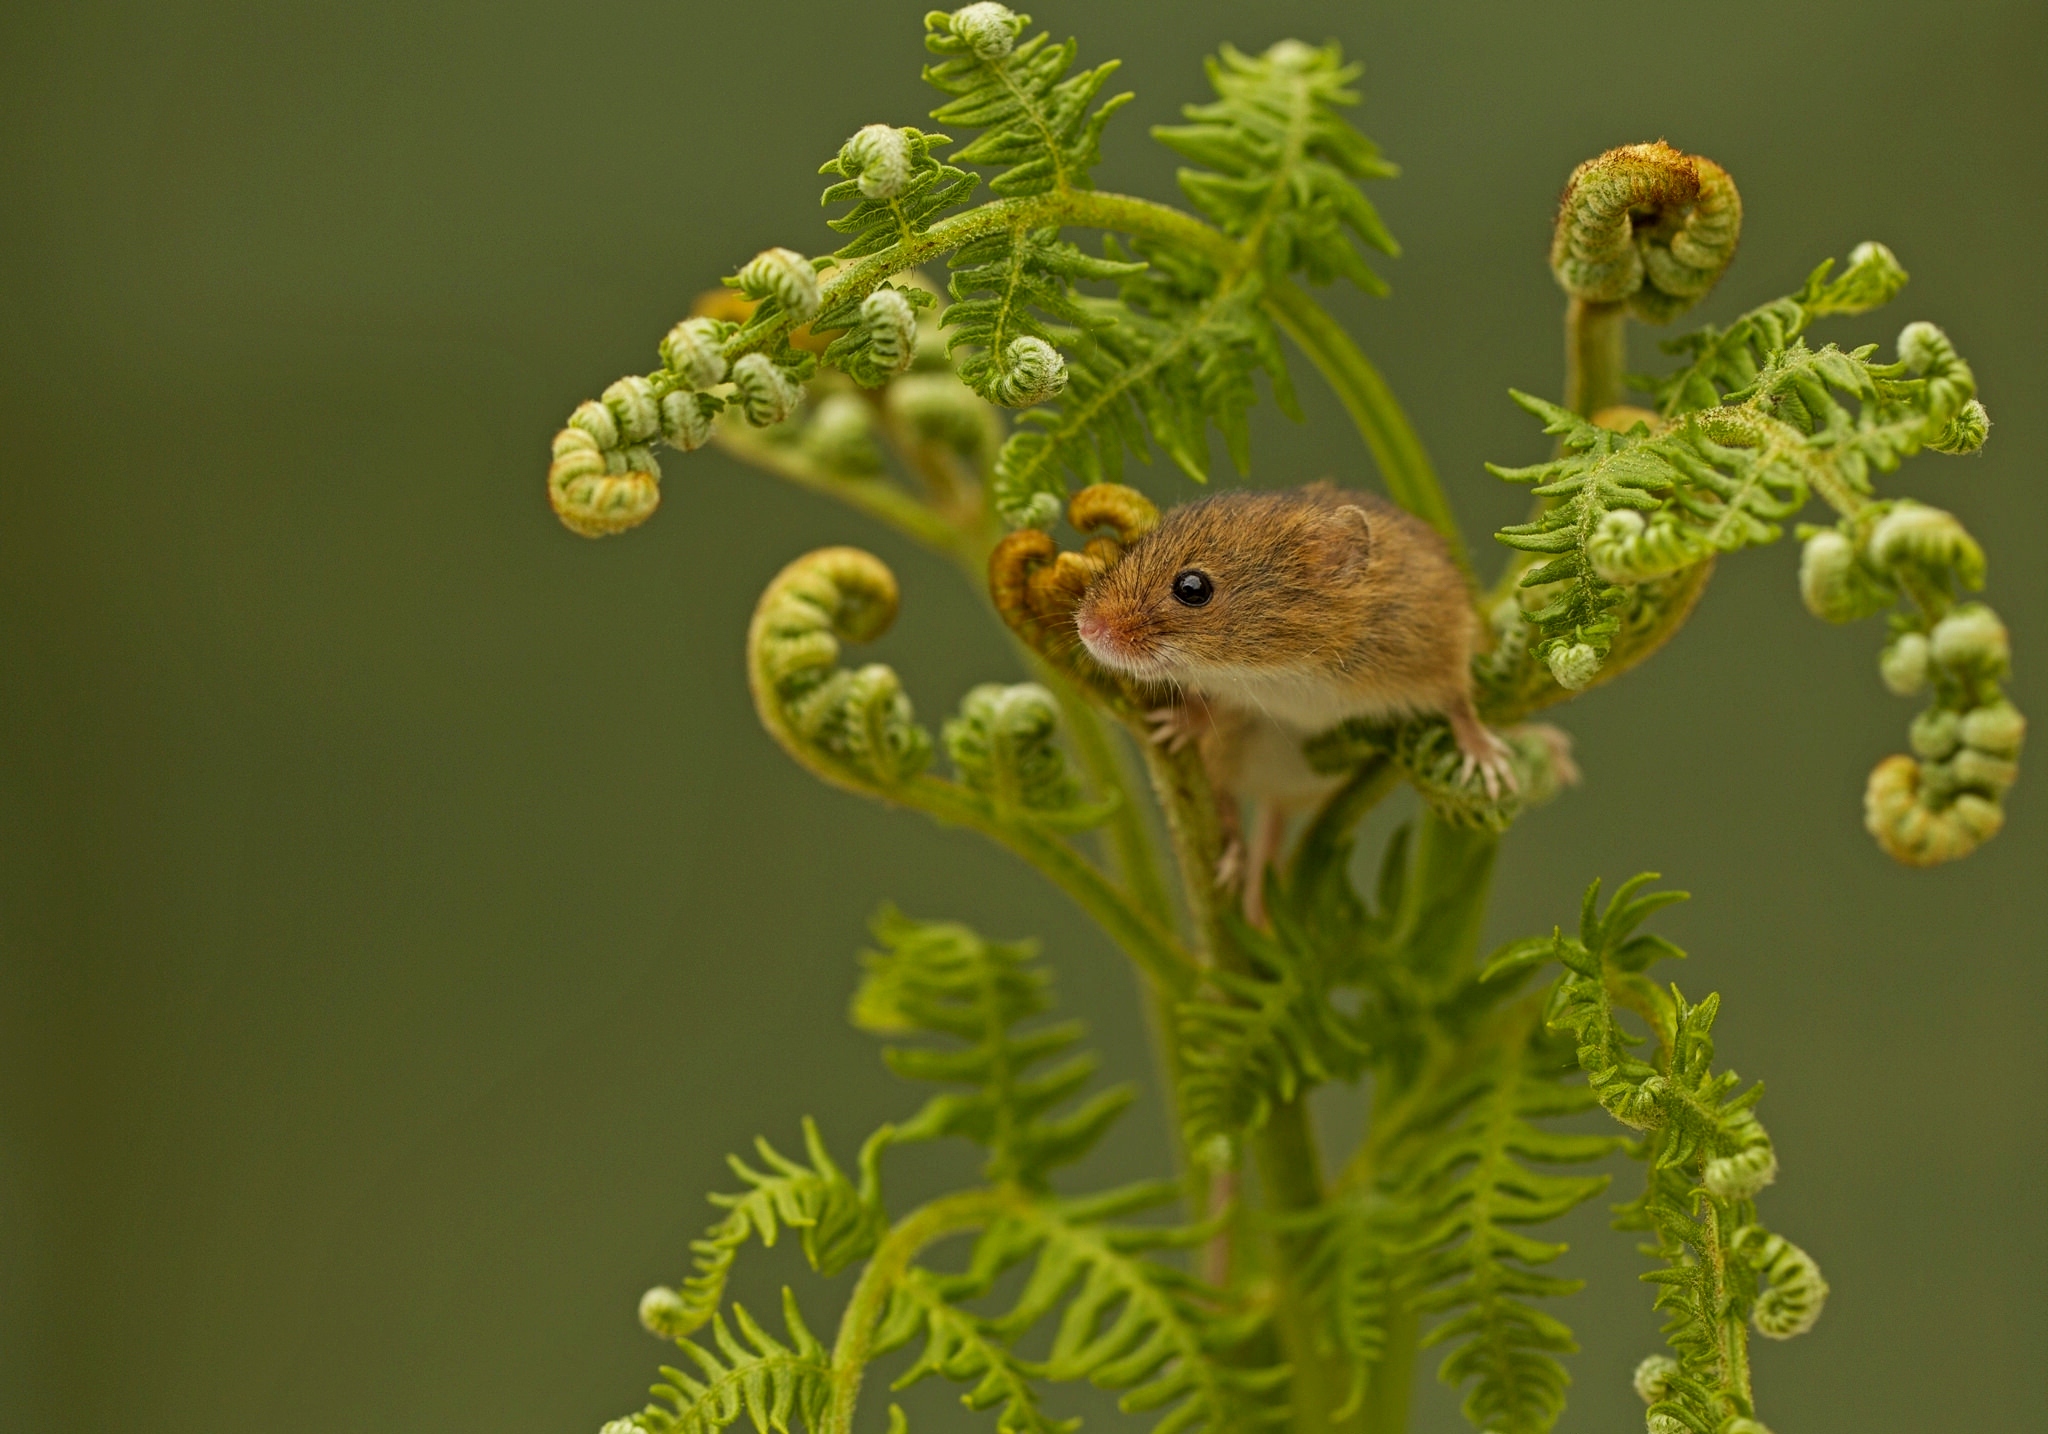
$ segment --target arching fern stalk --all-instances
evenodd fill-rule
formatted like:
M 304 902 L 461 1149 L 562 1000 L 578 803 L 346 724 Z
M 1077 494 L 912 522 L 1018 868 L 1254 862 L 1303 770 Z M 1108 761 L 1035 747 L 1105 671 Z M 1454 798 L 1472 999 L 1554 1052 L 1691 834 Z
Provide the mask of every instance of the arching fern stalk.
M 1075 601 L 1160 515 L 1124 478 L 1131 457 L 1207 482 L 1214 437 L 1241 473 L 1260 394 L 1295 412 L 1282 337 L 1306 354 L 1353 416 L 1386 490 L 1465 551 L 1424 452 L 1378 374 L 1302 284 L 1384 289 L 1366 256 L 1397 251 L 1360 184 L 1395 172 L 1346 120 L 1358 67 L 1293 40 L 1210 62 L 1211 99 L 1153 135 L 1180 156 L 1185 209 L 1093 188 L 1092 173 L 1123 94 L 1024 16 L 989 2 L 925 18 L 937 131 L 877 121 L 846 139 L 824 165 L 833 254 L 767 249 L 672 324 L 653 372 L 625 377 L 577 408 L 555 441 L 548 496 L 569 528 L 596 537 L 644 523 L 661 500 L 655 448 L 709 445 L 888 523 L 967 569 L 1014 633 L 1035 681 L 976 685 L 934 736 L 890 667 L 844 660 L 891 625 L 901 594 L 874 555 L 840 546 L 797 557 L 766 586 L 747 637 L 749 682 L 765 729 L 825 782 L 987 836 L 1040 870 L 1130 955 L 1152 1004 L 1179 1163 L 1173 1179 L 1081 1195 L 1062 1186 L 1130 1104 L 1129 1089 L 1097 1090 L 1076 1024 L 1043 1024 L 1051 989 L 1031 949 L 884 912 L 852 1009 L 898 1074 L 945 1088 L 865 1141 L 849 1173 L 808 1121 L 800 1160 L 760 1142 L 679 1282 L 642 1300 L 642 1323 L 682 1351 L 651 1404 L 610 1434 L 880 1428 L 863 1397 L 872 1361 L 914 1347 L 899 1386 L 942 1377 L 1007 1434 L 1071 1430 L 1058 1385 L 1087 1379 L 1159 1431 L 1400 1431 L 1424 1346 L 1480 1430 L 1544 1434 L 1564 1410 L 1573 1338 L 1555 1303 L 1578 1286 L 1535 1232 L 1605 1187 L 1585 1166 L 1625 1143 L 1649 1176 L 1620 1223 L 1649 1234 L 1668 1348 L 1637 1371 L 1651 1434 L 1758 1434 L 1747 1331 L 1784 1339 L 1811 1326 L 1827 1291 L 1815 1261 L 1758 1217 L 1778 1160 L 1748 1091 L 1712 1066 L 1716 997 L 1695 1003 L 1645 973 L 1677 950 L 1639 927 L 1671 894 L 1588 892 L 1579 927 L 1479 957 L 1487 890 L 1501 834 L 1574 776 L 1554 733 L 1510 724 L 1630 670 L 1683 624 L 1719 556 L 1774 541 L 1818 499 L 1829 522 L 1803 529 L 1802 600 L 1830 622 L 1892 612 L 1880 670 L 1891 691 L 1932 694 L 1905 755 L 1880 761 L 1866 791 L 1866 823 L 1885 851 L 1912 865 L 1960 858 L 1998 830 L 2025 728 L 1999 687 L 2010 660 L 2005 629 L 1980 601 L 1986 557 L 1953 516 L 1875 487 L 1917 452 L 1972 453 L 1990 431 L 1972 371 L 1933 324 L 1907 324 L 1892 358 L 1810 341 L 1816 319 L 1861 315 L 1897 296 L 1905 271 L 1874 242 L 1812 272 L 1791 295 L 1667 344 L 1679 366 L 1661 377 L 1623 372 L 1627 322 L 1670 323 L 1720 280 L 1739 239 L 1743 201 L 1726 170 L 1663 144 L 1625 146 L 1581 165 L 1566 184 L 1551 259 L 1567 297 L 1564 402 L 1515 396 L 1558 444 L 1548 461 L 1494 472 L 1535 492 L 1532 517 L 1497 534 L 1515 555 L 1477 609 L 1492 635 L 1474 670 L 1486 717 L 1504 728 L 1517 784 L 1495 797 L 1470 781 L 1441 719 L 1341 723 L 1303 748 L 1339 785 L 1267 872 L 1255 925 L 1218 881 L 1223 821 L 1198 757 L 1153 743 L 1147 713 L 1179 699 L 1095 667 L 1074 638 Z M 787 1291 L 778 1328 L 727 1300 L 734 1262 L 788 1232 L 820 1277 L 851 1276 L 831 1333 Z M 945 1136 L 983 1152 L 979 1181 L 905 1212 L 885 1195 L 900 1149 Z M 1306 1111 L 1319 1086 L 1366 1082 L 1373 1113 L 1344 1158 L 1324 1161 Z M 1421 813 L 1390 840 L 1370 893 L 1350 876 L 1358 822 L 1400 784 Z M 1180 881 L 1170 881 L 1128 762 L 1143 764 Z M 1633 1134 L 1617 1139 L 1558 1126 L 1597 1105 Z

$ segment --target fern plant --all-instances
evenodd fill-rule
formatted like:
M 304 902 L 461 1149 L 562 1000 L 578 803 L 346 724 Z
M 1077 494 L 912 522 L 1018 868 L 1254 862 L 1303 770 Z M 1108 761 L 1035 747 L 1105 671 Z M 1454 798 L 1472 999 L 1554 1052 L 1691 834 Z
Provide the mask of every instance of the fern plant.
M 1070 1171 L 1127 1112 L 1130 1090 L 1097 1088 L 1079 1024 L 1050 1020 L 1051 984 L 1032 947 L 883 911 L 851 1007 L 897 1075 L 939 1087 L 919 1108 L 867 1135 L 849 1169 L 807 1120 L 800 1159 L 761 1141 L 675 1281 L 644 1297 L 641 1322 L 677 1349 L 652 1402 L 606 1434 L 907 1428 L 868 1382 L 874 1360 L 913 1349 L 898 1386 L 939 1377 L 1007 1434 L 1072 1430 L 1059 1386 L 1089 1380 L 1155 1431 L 1402 1430 L 1424 1348 L 1479 1431 L 1543 1434 L 1564 1412 L 1573 1337 L 1558 1303 L 1578 1288 L 1539 1229 L 1605 1190 L 1589 1163 L 1625 1148 L 1645 1174 L 1616 1224 L 1643 1233 L 1665 1345 L 1636 1372 L 1652 1434 L 1756 1434 L 1762 1427 L 1746 1341 L 1809 1329 L 1828 1292 L 1815 1260 L 1762 1222 L 1777 1159 L 1750 1088 L 1713 1064 L 1717 997 L 1694 1001 L 1648 974 L 1678 950 L 1642 924 L 1677 895 L 1632 880 L 1603 905 L 1594 882 L 1577 927 L 1480 953 L 1488 887 L 1501 836 L 1570 776 L 1554 740 L 1513 723 L 1637 666 L 1686 621 L 1720 558 L 1798 532 L 1804 606 L 1831 623 L 1889 614 L 1879 673 L 1893 693 L 1928 695 L 1903 754 L 1876 763 L 1864 823 L 1885 852 L 1912 866 L 1958 859 L 1998 832 L 2025 728 L 1999 686 L 2010 661 L 2005 628 L 1980 600 L 1985 554 L 1953 516 L 1878 486 L 1917 453 L 1969 454 L 1990 432 L 1972 371 L 1937 327 L 1908 323 L 1890 351 L 1812 342 L 1816 318 L 1864 315 L 1896 297 L 1907 275 L 1879 243 L 1815 268 L 1790 295 L 1667 343 L 1668 373 L 1625 373 L 1626 324 L 1672 322 L 1717 283 L 1737 247 L 1743 203 L 1726 170 L 1660 143 L 1612 149 L 1571 175 L 1556 220 L 1551 267 L 1565 291 L 1568 367 L 1559 401 L 1514 395 L 1556 444 L 1548 461 L 1493 471 L 1533 491 L 1529 521 L 1502 529 L 1503 574 L 1471 597 L 1489 639 L 1473 664 L 1484 717 L 1505 730 L 1518 783 L 1495 795 L 1467 773 L 1441 719 L 1342 723 L 1304 746 L 1337 787 L 1265 869 L 1248 918 L 1218 879 L 1224 825 L 1198 756 L 1154 740 L 1147 714 L 1176 697 L 1095 665 L 1074 637 L 1076 600 L 1160 515 L 1122 476 L 1157 453 L 1195 484 L 1250 461 L 1248 415 L 1265 394 L 1293 414 L 1289 344 L 1336 390 L 1392 498 L 1437 528 L 1468 575 L 1474 568 L 1424 451 L 1383 379 L 1310 291 L 1339 280 L 1378 294 L 1375 261 L 1399 252 L 1362 186 L 1396 172 L 1348 121 L 1358 70 L 1329 45 L 1222 51 L 1208 66 L 1213 96 L 1153 135 L 1180 157 L 1184 208 L 1094 187 L 1115 75 L 995 2 L 925 17 L 935 131 L 878 120 L 824 160 L 833 252 L 764 251 L 673 323 L 651 372 L 622 378 L 576 409 L 555 441 L 547 494 L 567 527 L 597 537 L 644 523 L 661 501 L 656 445 L 723 452 L 885 522 L 952 559 L 1007 623 L 1033 681 L 976 685 L 934 735 L 891 668 L 846 656 L 891 626 L 901 594 L 881 560 L 849 546 L 799 555 L 762 592 L 747 639 L 749 680 L 763 726 L 794 759 L 833 785 L 989 837 L 1046 875 L 1132 958 L 1154 1003 L 1178 1168 L 1121 1190 L 1075 1190 Z M 841 1294 L 808 1293 L 765 1320 L 726 1299 L 734 1262 L 787 1234 Z M 893 1167 L 941 1137 L 981 1151 L 977 1182 L 907 1210 L 889 1196 Z M 1368 1086 L 1372 1113 L 1351 1150 L 1326 1159 L 1307 1116 L 1315 1090 L 1335 1082 Z M 1421 797 L 1364 889 L 1352 877 L 1359 822 L 1402 784 Z M 1562 1122 L 1601 1110 L 1613 1134 Z

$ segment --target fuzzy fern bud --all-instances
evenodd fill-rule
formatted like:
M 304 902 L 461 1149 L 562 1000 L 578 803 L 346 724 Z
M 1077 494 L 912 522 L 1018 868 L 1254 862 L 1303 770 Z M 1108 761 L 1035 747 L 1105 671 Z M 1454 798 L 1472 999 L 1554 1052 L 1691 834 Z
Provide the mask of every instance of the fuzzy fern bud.
M 945 724 L 941 736 L 949 757 L 965 784 L 989 799 L 1000 814 L 1050 814 L 1071 811 L 1078 801 L 1079 787 L 1056 740 L 1059 710 L 1051 693 L 1036 683 L 1012 685 L 985 684 L 969 690 L 962 702 L 960 715 Z
M 1030 17 L 1018 14 L 1005 6 L 985 0 L 951 12 L 930 11 L 925 21 L 928 30 L 927 47 L 936 53 L 955 53 L 964 50 L 985 61 L 999 60 L 1010 54 Z
M 1550 264 L 1561 286 L 1576 299 L 1599 304 L 1627 303 L 1635 316 L 1652 323 L 1669 322 L 1711 290 L 1732 258 L 1740 232 L 1742 212 L 1740 197 L 1728 173 L 1712 161 L 1685 154 L 1661 141 L 1616 148 L 1579 165 L 1570 176 L 1555 225 Z
M 794 411 L 802 395 L 802 387 L 766 355 L 758 352 L 742 356 L 733 366 L 731 375 L 742 411 L 748 423 L 758 427 L 766 427 L 785 421 Z
M 1653 1404 L 1667 1397 L 1672 1377 L 1680 1372 L 1678 1361 L 1666 1354 L 1652 1354 L 1644 1358 L 1635 1369 L 1632 1382 L 1636 1393 L 1647 1404 Z
M 1862 563 L 1850 538 L 1838 529 L 1828 527 L 1809 534 L 1802 552 L 1799 576 L 1801 597 L 1810 614 L 1832 623 L 1847 623 L 1868 617 L 1890 605 L 1894 596 Z
M 818 314 L 821 294 L 817 273 L 808 259 L 792 250 L 778 247 L 763 251 L 741 268 L 736 278 L 736 286 L 746 297 L 757 300 L 773 299 L 799 323 L 807 322 Z
M 1696 1434 L 1682 1420 L 1667 1412 L 1658 1411 L 1649 1414 L 1646 1419 L 1646 1434 Z
M 1960 605 L 1935 625 L 1930 636 L 1930 651 L 1935 663 L 1958 674 L 1990 678 L 2002 677 L 2009 667 L 2010 653 L 2009 637 L 2005 626 L 1991 609 L 1980 603 Z
M 702 1322 L 695 1318 L 681 1295 L 668 1286 L 656 1286 L 646 1291 L 639 1302 L 638 1315 L 642 1326 L 658 1337 L 671 1340 L 685 1337 Z
M 988 397 L 1000 406 L 1015 408 L 1034 405 L 1058 396 L 1066 387 L 1068 376 L 1066 361 L 1052 345 L 1034 336 L 1025 335 L 1011 340 L 1004 350 L 1002 364 L 989 381 Z
M 2016 758 L 2023 743 L 2026 727 L 2025 718 L 2011 703 L 2001 700 L 1992 704 L 1969 711 L 1961 719 L 1958 726 L 1958 734 L 1962 743 L 1972 749 L 1993 756 L 2007 758 Z
M 660 435 L 661 421 L 659 403 L 652 386 L 644 377 L 630 376 L 616 381 L 604 390 L 599 399 L 613 417 L 621 443 L 627 445 L 643 444 Z
M 1864 241 L 1851 250 L 1844 272 L 1830 281 L 1825 278 L 1826 267 L 1799 300 L 1808 317 L 1861 314 L 1890 302 L 1902 289 L 1910 277 L 1891 250 L 1878 241 Z
M 842 475 L 863 476 L 880 472 L 882 465 L 881 453 L 874 440 L 869 405 L 856 395 L 842 392 L 827 397 L 820 403 L 801 432 L 802 447 L 829 469 Z
M 1865 794 L 1865 827 L 1886 853 L 1905 865 L 1932 866 L 1965 857 L 2000 832 L 2004 813 L 1992 799 L 1966 791 L 1937 807 L 1922 798 L 1936 796 L 1920 763 L 1910 756 L 1895 755 L 1880 762 L 1870 775 Z
M 1710 1193 L 1725 1199 L 1749 1199 L 1775 1180 L 1778 1168 L 1773 1146 L 1766 1139 L 1733 1154 L 1709 1160 L 1704 1167 L 1702 1182 Z
M 602 444 L 593 429 L 617 439 L 616 427 L 608 409 L 598 403 L 580 405 L 570 425 L 556 434 L 548 477 L 550 507 L 567 528 L 589 538 L 621 533 L 646 521 L 659 506 L 659 469 L 649 451 L 640 447 L 624 449 Z
M 1586 545 L 1586 555 L 1596 574 L 1604 581 L 1618 585 L 1630 585 L 1680 570 L 1702 560 L 1710 554 L 1669 514 L 1647 521 L 1639 511 L 1626 507 L 1607 511 Z
M 908 368 L 916 356 L 917 324 L 914 308 L 900 291 L 884 287 L 863 299 L 860 310 L 862 325 L 868 337 L 868 351 L 876 366 L 886 373 L 895 374 Z
M 1973 398 L 1964 404 L 1957 414 L 1932 437 L 1926 440 L 1926 446 L 1935 451 L 1950 455 L 1967 455 L 1979 451 L 1987 441 L 1990 424 L 1987 410 L 1981 402 Z
M 1874 562 L 1888 570 L 1907 563 L 1933 573 L 1952 573 L 1971 589 L 1982 586 L 1986 567 L 1983 551 L 1952 514 L 1911 500 L 1899 500 L 1871 531 L 1866 550 Z
M 686 390 L 673 390 L 662 397 L 660 408 L 662 435 L 670 445 L 682 451 L 693 451 L 708 441 L 715 427 L 715 416 L 719 407 L 718 401 L 710 396 Z
M 978 458 L 992 450 L 1000 438 L 994 413 L 988 404 L 949 373 L 910 373 L 889 386 L 884 400 L 891 417 L 905 424 L 920 440 L 940 444 L 966 456 Z
M 1909 727 L 1909 743 L 1917 755 L 1927 761 L 1940 761 L 1950 756 L 1961 744 L 1961 719 L 1955 712 L 1935 706 L 1918 715 Z
M 1908 632 L 1897 635 L 1884 649 L 1880 658 L 1880 674 L 1887 689 L 1899 696 L 1913 696 L 1926 689 L 1930 655 L 1928 641 L 1924 634 Z
M 1589 644 L 1578 643 L 1552 648 L 1545 658 L 1555 680 L 1565 689 L 1575 691 L 1585 687 L 1599 671 L 1601 664 L 1600 654 Z
M 659 353 L 666 367 L 689 388 L 699 390 L 711 388 L 725 379 L 729 368 L 721 347 L 723 337 L 732 329 L 730 324 L 703 316 L 682 320 L 672 328 L 659 345 Z
M 1974 376 L 1968 364 L 1959 356 L 1945 333 L 1931 322 L 1919 321 L 1907 325 L 1898 336 L 1897 348 L 1900 359 L 1911 373 L 1925 378 L 1928 388 L 1926 405 L 1937 437 L 1944 436 L 1948 426 L 1975 394 Z
M 1804 1250 L 1782 1237 L 1753 1226 L 1737 1231 L 1733 1241 L 1735 1249 L 1769 1284 L 1759 1296 L 1752 1312 L 1752 1322 L 1760 1334 L 1776 1340 L 1790 1339 L 1810 1330 L 1819 1318 L 1830 1290 L 1815 1261 Z
M 901 194 L 909 182 L 912 155 L 909 138 L 898 128 L 882 124 L 870 124 L 859 131 L 846 142 L 840 153 L 841 172 L 855 179 L 861 193 L 871 199 L 891 199 Z

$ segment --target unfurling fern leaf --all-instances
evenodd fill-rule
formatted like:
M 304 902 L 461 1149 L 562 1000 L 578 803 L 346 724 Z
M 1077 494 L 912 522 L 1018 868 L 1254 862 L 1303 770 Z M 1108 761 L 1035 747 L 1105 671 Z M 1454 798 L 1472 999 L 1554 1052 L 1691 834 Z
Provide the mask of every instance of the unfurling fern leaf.
M 1385 285 L 1360 256 L 1360 246 L 1396 256 L 1398 247 L 1355 181 L 1396 176 L 1398 170 L 1338 112 L 1359 100 L 1347 87 L 1362 67 L 1344 64 L 1338 46 L 1315 47 L 1287 39 L 1254 58 L 1227 45 L 1205 65 L 1218 101 L 1183 107 L 1189 125 L 1154 127 L 1153 137 L 1204 169 L 1180 169 L 1177 180 L 1190 201 L 1228 234 L 1257 243 L 1266 274 L 1274 280 L 1297 271 L 1316 284 L 1343 276 L 1371 294 L 1385 293 Z
M 988 1178 L 1040 1185 L 1051 1170 L 1084 1156 L 1135 1096 L 1128 1086 L 1101 1091 L 1064 1116 L 1051 1112 L 1086 1086 L 1098 1064 L 1091 1054 L 1077 1055 L 1034 1075 L 1032 1068 L 1071 1051 L 1082 1035 L 1078 1023 L 1061 1023 L 1020 1032 L 1013 1028 L 1048 1009 L 1050 975 L 1037 965 L 1035 943 L 990 943 L 958 924 L 916 922 L 888 909 L 875 919 L 874 930 L 882 949 L 865 955 L 866 973 L 851 1009 L 856 1025 L 881 1034 L 933 1033 L 965 1043 L 964 1048 L 893 1046 L 884 1051 L 889 1068 L 908 1078 L 970 1086 L 970 1092 L 935 1095 L 892 1135 L 898 1142 L 958 1136 L 986 1147 Z
M 818 1430 L 832 1391 L 830 1354 L 804 1324 L 792 1291 L 783 1290 L 783 1308 L 789 1343 L 776 1339 L 739 1305 L 732 1308 L 736 1336 L 722 1315 L 712 1321 L 714 1350 L 688 1338 L 677 1341 L 696 1369 L 692 1372 L 663 1365 L 666 1383 L 654 1386 L 653 1393 L 668 1405 L 651 1404 L 636 1415 L 607 1423 L 601 1434 L 715 1434 L 746 1418 L 759 1434 L 793 1434 Z
M 1068 470 L 1090 485 L 1119 479 L 1126 449 L 1148 460 L 1150 440 L 1197 482 L 1208 479 L 1208 430 L 1212 423 L 1222 434 L 1233 461 L 1241 470 L 1249 464 L 1248 411 L 1257 398 L 1252 375 L 1263 369 L 1284 407 L 1294 409 L 1276 332 L 1257 304 L 1257 274 L 1224 284 L 1203 260 L 1165 245 L 1143 245 L 1135 250 L 1143 264 L 1125 263 L 1113 241 L 1107 246 L 1120 278 L 1116 300 L 1073 299 L 1081 324 L 1068 357 L 1067 381 L 1058 401 L 1028 410 L 998 456 L 993 485 L 998 509 L 1014 526 L 1045 525 L 1056 519 L 1064 505 Z
M 1712 1028 L 1720 1006 L 1716 996 L 1692 1004 L 1674 987 L 1661 989 L 1644 974 L 1656 961 L 1685 954 L 1661 938 L 1635 932 L 1651 912 L 1684 896 L 1673 892 L 1638 894 L 1655 876 L 1645 874 L 1626 883 L 1602 910 L 1597 880 L 1586 891 L 1577 939 L 1557 933 L 1506 947 L 1488 967 L 1494 978 L 1557 959 L 1566 968 L 1548 995 L 1546 1022 L 1576 1040 L 1578 1060 L 1600 1105 L 1646 1138 L 1634 1149 L 1649 1165 L 1645 1194 L 1619 1211 L 1618 1227 L 1650 1231 L 1663 1265 L 1642 1277 L 1655 1286 L 1676 1368 L 1660 1367 L 1647 1387 L 1653 1428 L 1662 1417 L 1687 1430 L 1712 1431 L 1755 1418 L 1742 1320 L 1754 1316 L 1759 1331 L 1780 1339 L 1805 1331 L 1817 1317 L 1828 1290 L 1810 1256 L 1760 1225 L 1754 1197 L 1777 1176 L 1777 1157 L 1753 1111 L 1762 1087 L 1742 1089 L 1735 1073 L 1714 1070 Z M 1644 1043 L 1625 1029 L 1618 1016 L 1626 1008 L 1647 1023 L 1654 1044 L 1640 1056 L 1634 1050 Z
M 743 1195 L 713 1194 L 709 1199 L 729 1212 L 692 1245 L 695 1273 L 677 1290 L 659 1286 L 649 1290 L 640 1303 L 641 1322 L 653 1333 L 672 1341 L 691 1334 L 713 1318 L 723 1298 L 729 1272 L 739 1249 L 752 1239 L 773 1247 L 783 1226 L 797 1231 L 808 1263 L 822 1274 L 834 1274 L 871 1253 L 883 1224 L 876 1162 L 891 1133 L 886 1127 L 863 1146 L 859 1162 L 860 1182 L 858 1189 L 833 1162 L 813 1121 L 806 1118 L 803 1125 L 808 1165 L 785 1158 L 762 1138 L 755 1147 L 768 1171 L 756 1171 L 736 1156 L 728 1158 L 732 1169 L 750 1188 Z
M 967 201 L 979 182 L 979 177 L 933 158 L 931 149 L 952 143 L 947 135 L 926 133 L 914 127 L 871 125 L 858 132 L 818 172 L 842 177 L 822 193 L 821 205 L 856 200 L 852 209 L 826 222 L 837 232 L 854 236 L 832 256 L 842 262 L 875 253 L 925 232 L 944 211 Z M 818 328 L 831 327 L 829 320 L 820 319 Z
M 1109 117 L 1133 97 L 1130 93 L 1115 95 L 1090 112 L 1095 96 L 1121 62 L 1113 61 L 1069 76 L 1079 46 L 1072 40 L 1056 45 L 1042 32 L 1018 43 L 1031 18 L 994 3 L 975 3 L 952 13 L 932 12 L 926 16 L 926 48 L 943 59 L 923 70 L 926 81 L 954 98 L 932 114 L 939 123 L 984 131 L 950 157 L 957 162 L 1007 167 L 989 186 L 998 195 L 1015 198 L 1059 188 L 1088 188 L 1088 173 L 1099 159 L 1099 137 Z

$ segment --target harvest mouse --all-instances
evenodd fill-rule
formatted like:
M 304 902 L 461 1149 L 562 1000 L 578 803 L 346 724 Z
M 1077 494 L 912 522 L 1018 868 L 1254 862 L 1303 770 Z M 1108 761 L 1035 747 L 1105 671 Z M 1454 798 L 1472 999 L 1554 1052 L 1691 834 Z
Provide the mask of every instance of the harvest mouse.
M 1311 770 L 1302 752 L 1302 740 L 1352 717 L 1392 720 L 1435 714 L 1445 717 L 1465 759 L 1464 775 L 1478 775 L 1490 796 L 1515 783 L 1507 747 L 1476 716 L 1470 666 L 1477 625 L 1466 582 L 1439 536 L 1422 521 L 1374 497 L 1320 483 L 1296 490 L 1224 493 L 1173 509 L 1087 588 L 1075 611 L 1076 632 L 1096 661 L 1131 676 L 1179 688 L 1185 704 L 1154 715 L 1164 742 L 1196 740 L 1218 791 L 1265 805 L 1264 842 L 1255 833 L 1247 895 L 1255 897 L 1257 878 L 1287 810 L 1317 801 L 1341 780 Z

